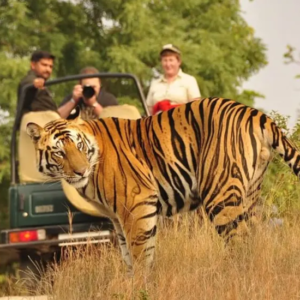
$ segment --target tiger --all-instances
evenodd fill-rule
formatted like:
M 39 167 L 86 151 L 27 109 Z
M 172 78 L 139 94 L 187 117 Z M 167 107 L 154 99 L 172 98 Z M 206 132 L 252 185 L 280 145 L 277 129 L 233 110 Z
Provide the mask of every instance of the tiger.
M 57 180 L 63 179 L 76 188 L 82 197 L 96 204 L 100 214 L 109 218 L 113 223 L 119 242 L 123 259 L 130 269 L 137 262 L 143 261 L 146 265 L 152 265 L 155 251 L 155 239 L 157 232 L 158 216 L 171 217 L 179 213 L 202 209 L 220 236 L 226 240 L 244 235 L 249 229 L 249 221 L 258 200 L 264 175 L 272 156 L 272 148 L 279 154 L 299 178 L 300 153 L 273 120 L 262 112 L 230 99 L 222 98 L 206 98 L 188 103 L 158 114 L 134 120 L 115 118 L 107 118 L 85 121 L 78 118 L 72 121 L 61 119 L 50 122 L 43 128 L 34 123 L 27 123 L 27 132 L 34 143 L 38 170 L 50 178 Z

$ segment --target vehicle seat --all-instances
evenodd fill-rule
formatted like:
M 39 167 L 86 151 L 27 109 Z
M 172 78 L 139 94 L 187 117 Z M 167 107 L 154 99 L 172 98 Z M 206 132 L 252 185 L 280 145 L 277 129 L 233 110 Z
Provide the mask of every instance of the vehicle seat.
M 100 115 L 100 118 L 113 117 L 121 118 L 126 119 L 137 119 L 141 118 L 141 114 L 140 113 L 136 107 L 132 105 L 125 104 L 123 105 L 109 106 L 104 108 Z
M 33 122 L 43 127 L 47 123 L 60 117 L 57 112 L 51 111 L 43 111 L 41 112 L 30 112 L 25 114 L 22 118 L 20 127 L 18 148 L 19 166 L 19 177 L 21 183 L 30 182 L 47 182 L 50 180 L 37 171 L 36 160 L 36 155 L 33 143 L 31 139 L 28 135 L 26 131 L 27 124 L 30 122 Z

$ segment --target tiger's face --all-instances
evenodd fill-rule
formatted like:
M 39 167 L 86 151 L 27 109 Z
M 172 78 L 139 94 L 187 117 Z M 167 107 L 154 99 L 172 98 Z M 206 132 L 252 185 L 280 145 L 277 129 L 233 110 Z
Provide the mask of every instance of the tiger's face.
M 38 171 L 53 179 L 64 179 L 73 186 L 78 189 L 86 186 L 95 165 L 98 161 L 98 148 L 93 136 L 86 132 L 77 119 L 72 121 L 62 120 L 60 119 L 47 123 L 44 128 L 34 123 L 27 123 L 27 132 L 33 141 L 35 146 Z

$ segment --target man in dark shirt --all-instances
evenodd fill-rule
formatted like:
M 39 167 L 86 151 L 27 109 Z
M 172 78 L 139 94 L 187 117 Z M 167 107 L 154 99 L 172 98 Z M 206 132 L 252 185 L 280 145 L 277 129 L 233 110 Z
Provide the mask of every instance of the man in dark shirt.
M 81 119 L 90 119 L 99 118 L 100 115 L 104 107 L 118 105 L 118 102 L 115 96 L 105 91 L 101 87 L 101 80 L 97 77 L 92 78 L 87 78 L 80 80 L 79 84 L 75 85 L 73 89 L 73 93 L 67 96 L 62 102 L 60 106 L 61 107 L 67 103 L 71 102 L 78 105 L 73 109 L 67 119 L 75 119 L 80 113 Z M 100 72 L 96 68 L 92 67 L 86 67 L 80 71 L 80 74 L 95 74 Z M 88 98 L 83 95 L 83 90 L 84 86 L 92 87 L 95 92 L 93 96 Z
M 37 170 L 35 149 L 31 140 L 27 133 L 27 124 L 30 122 L 34 122 L 43 127 L 47 123 L 61 117 L 65 119 L 77 104 L 69 102 L 58 109 L 49 91 L 45 86 L 45 82 L 49 79 L 52 73 L 55 57 L 50 53 L 43 51 L 36 51 L 31 55 L 30 70 L 20 83 L 18 89 L 18 101 L 20 101 L 21 95 L 25 97 L 21 108 L 18 102 L 18 111 L 17 118 L 19 133 L 18 151 L 19 165 L 19 176 L 21 182 L 45 182 L 46 178 L 41 175 Z M 33 86 L 25 91 L 25 96 L 22 91 L 24 86 L 32 84 Z
M 52 73 L 55 56 L 45 51 L 36 51 L 31 55 L 30 69 L 25 77 L 21 81 L 18 87 L 18 101 L 20 101 L 21 91 L 24 86 L 29 84 L 33 84 L 32 88 L 27 89 L 25 96 L 24 103 L 22 110 L 21 117 L 26 113 L 31 112 L 50 111 L 54 111 L 58 113 L 62 118 L 66 118 L 69 114 L 75 107 L 75 103 L 68 103 L 58 108 L 54 101 L 50 92 L 45 86 L 45 82 L 49 79 Z

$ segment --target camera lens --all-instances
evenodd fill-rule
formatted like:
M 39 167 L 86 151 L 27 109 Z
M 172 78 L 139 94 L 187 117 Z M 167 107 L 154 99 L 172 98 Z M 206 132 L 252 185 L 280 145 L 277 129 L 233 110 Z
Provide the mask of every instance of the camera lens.
M 95 91 L 93 87 L 91 86 L 85 85 L 84 87 L 83 85 L 83 90 L 82 95 L 83 93 L 84 98 L 88 99 L 94 96 L 95 95 Z

